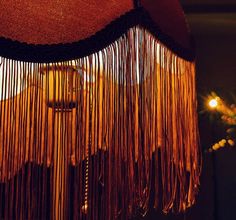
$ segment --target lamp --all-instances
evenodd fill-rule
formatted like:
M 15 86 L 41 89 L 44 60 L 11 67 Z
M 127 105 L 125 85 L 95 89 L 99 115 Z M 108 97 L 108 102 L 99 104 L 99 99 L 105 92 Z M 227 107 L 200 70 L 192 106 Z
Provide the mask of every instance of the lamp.
M 130 0 L 96 1 L 69 0 L 63 1 L 54 0 L 37 2 L 28 0 L 16 1 L 9 0 L 0 2 L 0 25 L 1 87 L 0 118 L 1 122 L 0 137 L 0 214 L 2 219 L 127 219 L 135 215 L 145 215 L 150 207 L 161 208 L 164 212 L 175 211 L 184 211 L 194 203 L 198 187 L 201 167 L 201 157 L 199 151 L 196 104 L 194 51 L 182 10 L 177 0 L 143 0 L 134 2 Z

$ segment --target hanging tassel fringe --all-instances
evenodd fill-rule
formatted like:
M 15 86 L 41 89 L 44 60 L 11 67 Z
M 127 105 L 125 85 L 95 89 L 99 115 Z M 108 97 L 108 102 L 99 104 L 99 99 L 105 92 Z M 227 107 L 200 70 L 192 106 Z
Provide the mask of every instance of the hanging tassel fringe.
M 147 31 L 139 27 L 134 27 L 111 45 L 99 52 L 76 60 L 57 63 L 29 63 L 0 58 L 0 164 L 0 219 L 78 219 L 101 220 L 128 219 L 135 215 L 145 215 L 151 207 L 159 208 L 165 212 L 174 211 L 179 212 L 184 211 L 194 203 L 199 183 L 201 160 L 198 143 L 197 109 L 195 83 L 195 65 L 178 57 L 165 47 Z

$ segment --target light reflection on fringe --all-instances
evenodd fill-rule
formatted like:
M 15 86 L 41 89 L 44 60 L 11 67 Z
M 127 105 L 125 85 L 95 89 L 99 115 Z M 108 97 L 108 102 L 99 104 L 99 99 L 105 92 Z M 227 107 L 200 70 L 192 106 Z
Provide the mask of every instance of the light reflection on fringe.
M 0 154 L 0 218 L 7 219 L 74 219 L 126 219 L 134 215 L 145 215 L 151 207 L 159 208 L 166 212 L 172 210 L 178 212 L 183 211 L 194 203 L 199 183 L 201 160 L 198 143 L 198 132 L 196 108 L 195 71 L 195 64 L 179 58 L 156 40 L 150 33 L 139 27 L 135 27 L 102 51 L 76 60 L 48 64 L 19 62 L 1 57 L 0 76 Z

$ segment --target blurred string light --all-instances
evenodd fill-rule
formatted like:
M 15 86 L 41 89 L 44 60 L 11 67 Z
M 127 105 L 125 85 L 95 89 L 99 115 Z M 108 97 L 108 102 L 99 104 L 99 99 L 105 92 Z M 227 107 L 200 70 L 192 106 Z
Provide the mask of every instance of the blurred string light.
M 208 102 L 210 108 L 215 109 L 218 105 L 218 103 L 217 98 L 213 98 L 209 100 L 209 104 Z
M 212 114 L 212 111 L 216 112 L 221 115 L 220 116 L 220 122 L 225 125 L 229 126 L 227 130 L 226 131 L 226 137 L 213 144 L 207 151 L 210 152 L 216 151 L 222 148 L 227 147 L 231 147 L 235 146 L 236 140 L 236 105 L 234 104 L 229 105 L 220 97 L 217 94 L 213 92 L 207 97 L 206 102 L 207 108 Z

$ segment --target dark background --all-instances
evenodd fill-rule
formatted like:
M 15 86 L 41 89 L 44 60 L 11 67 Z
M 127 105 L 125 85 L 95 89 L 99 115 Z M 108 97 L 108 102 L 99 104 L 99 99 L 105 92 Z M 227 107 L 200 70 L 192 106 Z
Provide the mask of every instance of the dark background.
M 204 101 L 203 97 L 207 96 L 211 91 L 215 91 L 229 102 L 233 101 L 232 94 L 236 95 L 236 0 L 181 0 L 186 16 L 196 42 L 197 62 L 196 60 L 197 72 L 197 81 L 199 112 L 204 109 Z M 203 157 L 203 167 L 200 190 L 196 205 L 183 214 L 175 215 L 169 215 L 165 216 L 156 212 L 152 212 L 144 219 L 151 220 L 217 220 L 236 220 L 236 147 L 232 148 L 224 148 L 219 150 L 214 153 L 205 153 L 205 149 L 209 148 L 212 144 L 224 137 L 225 133 L 225 129 L 218 123 L 216 119 L 210 120 L 209 114 L 205 113 L 199 113 L 199 124 Z

